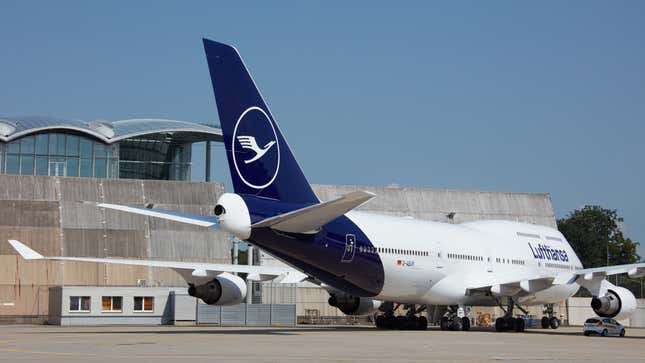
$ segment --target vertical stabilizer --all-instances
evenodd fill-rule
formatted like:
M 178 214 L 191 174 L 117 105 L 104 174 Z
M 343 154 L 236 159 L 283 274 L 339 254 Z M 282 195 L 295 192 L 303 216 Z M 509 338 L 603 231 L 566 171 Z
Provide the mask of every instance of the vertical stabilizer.
M 222 130 L 234 191 L 239 194 L 255 195 L 293 203 L 319 203 L 301 170 L 245 65 L 236 49 L 228 45 L 204 39 L 204 44 Z

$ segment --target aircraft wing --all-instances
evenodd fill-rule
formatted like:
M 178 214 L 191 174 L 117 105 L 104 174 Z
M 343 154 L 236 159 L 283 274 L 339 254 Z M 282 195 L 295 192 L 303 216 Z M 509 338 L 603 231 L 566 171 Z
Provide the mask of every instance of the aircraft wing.
M 8 240 L 12 247 L 26 260 L 43 260 L 89 262 L 153 267 L 171 268 L 178 272 L 188 282 L 205 282 L 224 272 L 237 273 L 248 273 L 248 280 L 257 281 L 262 281 L 278 279 L 280 283 L 295 283 L 303 281 L 309 276 L 294 269 L 283 267 L 261 266 L 222 264 L 217 264 L 193 262 L 126 259 L 104 258 L 72 257 L 55 256 L 47 257 L 42 255 L 17 240 Z
M 358 191 L 346 194 L 339 198 L 326 202 L 306 207 L 265 219 L 252 225 L 252 228 L 268 227 L 285 232 L 304 233 L 316 230 L 325 224 L 374 198 L 375 194 L 364 191 Z
M 472 292 L 479 291 L 489 291 L 496 295 L 511 296 L 521 293 L 534 293 L 548 288 L 554 285 L 560 285 L 576 283 L 586 288 L 594 294 L 598 294 L 601 285 L 600 283 L 606 276 L 625 273 L 634 278 L 645 276 L 645 263 L 619 265 L 560 272 L 550 275 L 521 276 L 508 277 L 504 279 L 488 278 L 473 283 L 473 286 L 467 289 Z
M 645 276 L 645 263 L 635 263 L 637 264 L 632 264 L 609 266 L 604 267 L 583 269 L 574 271 L 574 276 L 575 280 L 582 279 L 587 280 L 591 280 L 598 277 L 604 278 L 606 276 L 624 273 L 626 273 L 632 278 L 639 278 Z
M 219 228 L 219 222 L 217 218 L 213 216 L 207 216 L 190 214 L 181 212 L 162 210 L 147 208 L 143 208 L 107 203 L 96 203 L 96 206 L 103 208 L 121 211 L 136 214 L 143 215 L 165 219 L 183 223 L 195 225 L 203 227 Z

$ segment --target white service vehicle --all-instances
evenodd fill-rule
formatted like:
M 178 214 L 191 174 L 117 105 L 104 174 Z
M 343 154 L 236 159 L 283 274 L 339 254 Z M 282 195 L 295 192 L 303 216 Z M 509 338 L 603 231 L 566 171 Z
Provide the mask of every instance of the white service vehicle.
M 625 336 L 625 327 L 619 322 L 611 318 L 607 318 L 598 317 L 587 319 L 583 327 L 583 332 L 585 336 L 596 334 L 601 336 L 616 335 L 621 336 L 621 337 Z

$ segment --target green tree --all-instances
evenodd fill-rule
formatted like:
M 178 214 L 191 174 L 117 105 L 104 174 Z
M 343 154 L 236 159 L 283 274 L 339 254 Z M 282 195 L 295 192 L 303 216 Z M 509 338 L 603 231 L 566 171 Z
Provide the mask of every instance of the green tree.
M 639 244 L 624 236 L 620 228 L 623 218 L 619 217 L 617 211 L 603 208 L 599 206 L 586 206 L 570 213 L 565 217 L 557 221 L 558 228 L 567 239 L 582 262 L 585 268 L 634 263 L 639 261 L 640 257 L 636 251 Z
M 629 264 L 638 262 L 640 258 L 637 252 L 638 243 L 624 236 L 620 228 L 623 219 L 619 217 L 616 210 L 605 209 L 599 206 L 586 206 L 581 209 L 575 210 L 565 217 L 557 221 L 558 228 L 570 243 L 585 268 L 598 267 L 609 265 Z M 625 274 L 612 276 L 611 281 L 619 286 L 623 286 L 633 292 L 636 297 L 642 298 L 642 279 L 631 279 Z M 587 291 L 583 289 L 576 296 L 590 296 Z

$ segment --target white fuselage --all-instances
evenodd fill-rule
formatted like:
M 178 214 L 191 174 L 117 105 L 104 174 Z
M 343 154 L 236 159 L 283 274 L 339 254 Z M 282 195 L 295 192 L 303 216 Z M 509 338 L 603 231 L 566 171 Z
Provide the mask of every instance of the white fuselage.
M 481 221 L 455 224 L 426 221 L 405 217 L 397 217 L 354 211 L 346 215 L 359 226 L 376 247 L 384 267 L 384 287 L 376 299 L 414 304 L 453 305 L 496 305 L 495 299 L 488 296 L 466 293 L 469 288 L 481 286 L 568 273 L 582 268 L 581 262 L 565 238 L 558 230 L 548 227 L 509 221 Z M 516 296 L 519 303 L 529 305 L 555 303 L 573 295 L 580 288 L 576 283 L 553 286 L 532 294 L 524 293 Z M 539 244 L 558 251 L 557 257 L 550 253 L 548 258 L 537 249 Z

